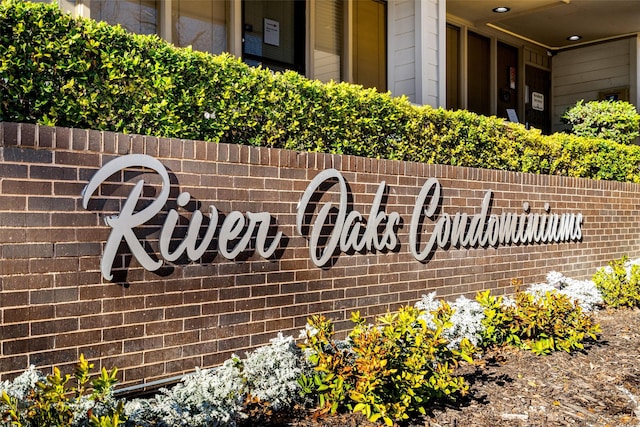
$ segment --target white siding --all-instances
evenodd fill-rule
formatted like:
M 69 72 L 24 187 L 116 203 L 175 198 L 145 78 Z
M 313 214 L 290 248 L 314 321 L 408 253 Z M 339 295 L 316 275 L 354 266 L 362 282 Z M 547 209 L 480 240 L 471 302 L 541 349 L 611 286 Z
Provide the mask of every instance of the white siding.
M 397 0 L 388 2 L 388 59 L 389 63 L 388 80 L 389 89 L 394 96 L 406 95 L 412 102 L 416 102 L 416 67 L 415 30 L 415 0 Z
M 388 79 L 389 88 L 393 95 L 406 95 L 410 101 L 419 104 L 426 104 L 436 107 L 444 104 L 445 84 L 444 80 L 445 24 L 446 17 L 445 8 L 445 0 L 390 0 L 388 4 L 388 51 L 389 64 Z
M 440 16 L 441 4 L 445 0 L 415 0 L 419 6 L 418 23 L 419 29 L 416 40 L 419 62 L 417 65 L 417 73 L 419 77 L 417 88 L 420 95 L 418 102 L 422 104 L 426 104 L 437 107 L 443 104 L 445 100 L 440 98 L 440 80 L 444 78 L 445 74 L 441 73 L 441 69 L 445 64 L 440 65 L 440 61 L 444 58 L 443 53 L 444 49 L 440 39 L 446 37 L 446 31 L 444 25 L 444 16 Z
M 621 87 L 635 87 L 638 77 L 632 73 L 631 54 L 633 49 L 637 49 L 635 39 L 625 39 L 617 41 L 559 52 L 552 60 L 553 102 L 553 111 L 552 126 L 554 131 L 561 131 L 564 127 L 560 119 L 566 109 L 583 99 L 586 101 L 597 100 L 600 91 Z
M 388 42 L 389 72 L 389 89 L 395 95 L 405 95 L 414 103 L 436 106 L 442 105 L 442 101 L 440 94 L 445 86 L 443 81 L 444 75 L 443 63 L 444 41 L 444 0 L 392 0 L 388 2 L 389 21 Z

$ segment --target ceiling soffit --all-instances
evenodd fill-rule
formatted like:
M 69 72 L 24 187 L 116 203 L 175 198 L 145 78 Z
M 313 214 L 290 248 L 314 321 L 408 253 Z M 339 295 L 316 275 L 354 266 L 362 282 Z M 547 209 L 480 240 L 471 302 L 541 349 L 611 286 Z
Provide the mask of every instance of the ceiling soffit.
M 558 50 L 632 35 L 640 33 L 640 0 L 447 0 L 447 13 L 480 28 L 485 25 L 536 44 L 551 50 Z M 496 13 L 491 10 L 499 5 L 511 9 L 505 13 Z M 576 42 L 567 39 L 570 35 L 578 35 L 582 38 Z

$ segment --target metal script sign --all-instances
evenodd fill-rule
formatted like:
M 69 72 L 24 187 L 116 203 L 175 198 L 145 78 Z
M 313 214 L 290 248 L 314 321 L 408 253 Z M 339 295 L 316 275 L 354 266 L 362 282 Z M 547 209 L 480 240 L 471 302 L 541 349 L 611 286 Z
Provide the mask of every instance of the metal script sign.
M 251 245 L 265 259 L 273 257 L 280 245 L 283 233 L 272 226 L 272 215 L 268 212 L 248 212 L 232 211 L 222 216 L 214 204 L 209 206 L 208 224 L 203 231 L 204 214 L 199 210 L 192 211 L 185 237 L 174 236 L 179 217 L 175 209 L 169 209 L 161 229 L 159 243 L 160 256 L 150 254 L 133 230 L 150 222 L 164 209 L 170 195 L 170 180 L 168 171 L 160 161 L 148 155 L 134 154 L 117 158 L 104 165 L 91 179 L 82 192 L 82 204 L 85 209 L 98 188 L 110 177 L 129 168 L 145 168 L 158 174 L 162 183 L 159 195 L 149 204 L 136 212 L 136 207 L 142 195 L 144 179 L 137 181 L 117 215 L 106 217 L 105 222 L 111 229 L 101 260 L 101 274 L 106 279 L 111 281 L 113 264 L 122 241 L 126 242 L 132 254 L 146 270 L 156 271 L 166 262 L 176 261 L 185 254 L 192 261 L 199 260 L 216 240 L 218 254 L 232 261 Z M 437 178 L 428 178 L 417 195 L 410 221 L 408 249 L 416 261 L 425 262 L 432 253 L 438 249 L 478 247 L 482 248 L 521 244 L 540 244 L 579 241 L 582 237 L 582 213 L 552 213 L 549 204 L 545 204 L 543 213 L 531 213 L 528 202 L 523 203 L 521 212 L 491 213 L 492 190 L 486 191 L 481 203 L 479 213 L 441 212 L 441 185 Z M 344 177 L 337 169 L 326 169 L 318 174 L 309 184 L 297 204 L 296 231 L 308 240 L 309 257 L 316 266 L 323 267 L 334 257 L 344 253 L 395 250 L 401 243 L 397 232 L 402 219 L 398 212 L 386 212 L 382 202 L 387 186 L 384 181 L 379 184 L 367 217 L 348 206 L 350 194 Z M 331 201 L 320 204 L 322 193 L 337 185 L 339 199 L 336 207 Z M 191 194 L 182 191 L 176 198 L 177 205 L 183 209 L 191 201 Z M 169 244 L 178 238 L 179 244 L 172 250 Z

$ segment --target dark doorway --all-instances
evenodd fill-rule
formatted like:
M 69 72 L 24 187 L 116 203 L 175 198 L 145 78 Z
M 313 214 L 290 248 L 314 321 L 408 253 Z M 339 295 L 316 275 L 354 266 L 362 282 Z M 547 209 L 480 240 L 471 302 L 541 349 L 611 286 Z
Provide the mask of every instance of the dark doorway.
M 525 71 L 526 76 L 525 79 L 525 121 L 528 126 L 538 128 L 545 134 L 549 134 L 551 129 L 550 118 L 550 72 L 539 68 L 527 65 Z
M 490 39 L 480 35 L 469 31 L 468 36 L 468 110 L 478 114 L 487 115 L 491 115 L 490 84 Z
M 460 28 L 447 24 L 446 29 L 446 88 L 447 92 L 446 105 L 447 109 L 456 110 L 460 108 L 460 91 L 460 51 L 461 39 Z
M 512 110 L 517 113 L 518 103 L 518 77 L 517 73 L 518 61 L 518 49 L 498 41 L 497 48 L 497 86 L 498 90 L 497 103 L 497 116 L 501 117 L 508 118 L 507 110 Z
M 242 4 L 243 30 L 243 60 L 250 65 L 256 66 L 261 65 L 275 71 L 293 70 L 305 74 L 305 0 L 243 0 Z

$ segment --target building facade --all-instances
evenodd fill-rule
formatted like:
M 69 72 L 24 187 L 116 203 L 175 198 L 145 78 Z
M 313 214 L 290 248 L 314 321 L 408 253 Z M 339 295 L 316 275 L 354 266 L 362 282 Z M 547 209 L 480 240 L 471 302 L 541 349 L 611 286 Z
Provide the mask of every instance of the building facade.
M 636 0 L 573 0 L 532 0 L 527 2 L 483 0 L 83 0 L 59 0 L 60 7 L 73 14 L 121 25 L 132 32 L 158 35 L 177 46 L 188 46 L 215 54 L 227 52 L 242 58 L 251 65 L 261 65 L 276 70 L 290 69 L 320 81 L 346 81 L 408 97 L 412 102 L 451 109 L 465 109 L 485 115 L 495 115 L 522 122 L 548 133 L 562 130 L 561 117 L 565 110 L 578 101 L 610 98 L 626 100 L 636 105 L 640 104 L 638 80 L 640 41 L 640 3 Z M 553 40 L 575 29 L 575 33 L 590 33 L 584 40 Z M 599 29 L 602 21 L 613 21 L 605 28 Z M 498 8 L 503 2 L 509 7 Z

